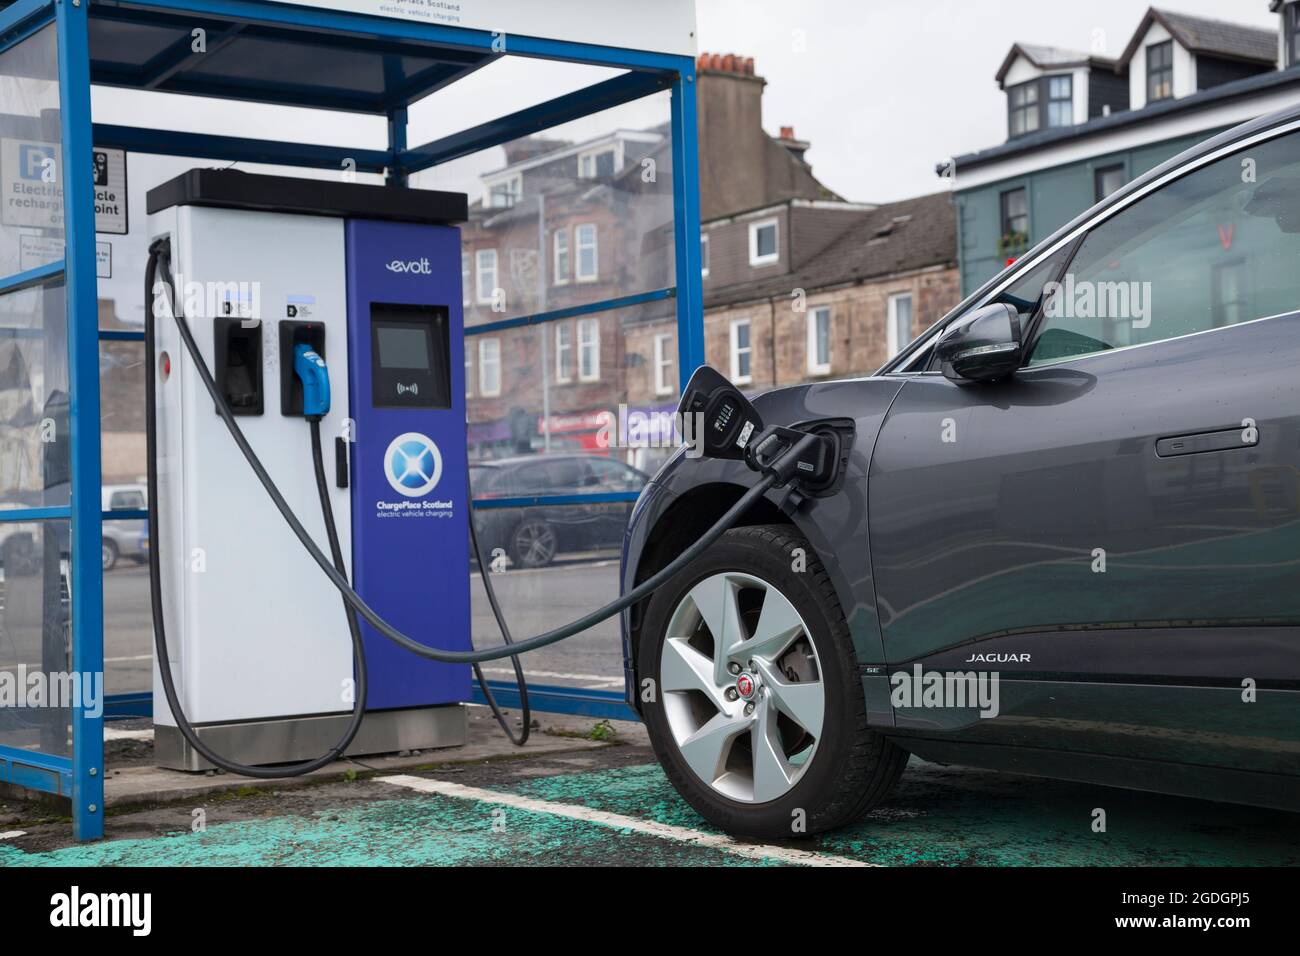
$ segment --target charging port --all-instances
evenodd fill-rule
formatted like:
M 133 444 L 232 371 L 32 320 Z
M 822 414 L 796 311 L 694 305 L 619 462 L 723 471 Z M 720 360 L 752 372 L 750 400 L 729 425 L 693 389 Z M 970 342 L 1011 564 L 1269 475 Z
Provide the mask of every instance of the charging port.
M 303 383 L 294 370 L 294 359 L 296 348 L 299 344 L 306 344 L 322 358 L 326 358 L 325 343 L 325 326 L 318 322 L 283 320 L 279 322 L 278 332 L 280 353 L 279 371 L 280 379 L 281 411 L 283 416 L 304 417 L 304 406 Z
M 215 382 L 234 415 L 262 415 L 264 411 L 262 360 L 262 323 L 239 318 L 219 317 L 214 320 Z

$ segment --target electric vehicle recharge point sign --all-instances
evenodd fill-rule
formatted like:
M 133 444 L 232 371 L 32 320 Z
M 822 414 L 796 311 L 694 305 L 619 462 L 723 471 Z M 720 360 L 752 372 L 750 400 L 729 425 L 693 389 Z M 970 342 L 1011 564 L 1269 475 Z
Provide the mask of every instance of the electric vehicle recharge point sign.
M 63 182 L 60 172 L 62 149 L 58 143 L 0 137 L 0 225 L 59 230 L 64 229 Z M 96 232 L 123 235 L 128 234 L 126 159 L 125 150 L 96 147 L 93 151 L 93 171 L 95 194 Z

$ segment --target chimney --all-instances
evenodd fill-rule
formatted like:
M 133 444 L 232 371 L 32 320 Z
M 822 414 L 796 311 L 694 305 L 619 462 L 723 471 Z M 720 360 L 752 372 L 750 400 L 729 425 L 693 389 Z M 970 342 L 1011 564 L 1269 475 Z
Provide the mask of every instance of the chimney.
M 760 206 L 767 200 L 762 159 L 772 147 L 762 127 L 762 97 L 765 81 L 755 73 L 754 58 L 736 55 L 704 52 L 697 57 L 697 88 L 700 170 L 701 213 L 705 220 Z M 747 162 L 737 162 L 737 157 L 747 157 Z
M 798 160 L 807 166 L 807 162 L 804 155 L 810 146 L 810 142 L 796 139 L 793 126 L 780 126 L 779 142 L 785 148 Z

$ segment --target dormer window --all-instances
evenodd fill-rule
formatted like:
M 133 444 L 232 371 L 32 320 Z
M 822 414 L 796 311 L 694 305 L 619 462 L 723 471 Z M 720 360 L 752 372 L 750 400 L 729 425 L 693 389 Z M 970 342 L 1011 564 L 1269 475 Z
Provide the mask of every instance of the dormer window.
M 490 184 L 488 188 L 487 204 L 488 208 L 509 208 L 514 206 L 522 196 L 522 177 L 519 173 L 504 179 Z
M 616 170 L 616 150 L 613 146 L 580 154 L 578 159 L 579 167 L 579 177 L 585 179 L 602 178 L 612 176 Z
M 1150 45 L 1146 49 L 1147 103 L 1170 98 L 1174 95 L 1173 72 L 1173 40 L 1166 41 Z
M 1008 88 L 1009 130 L 1012 139 L 1043 128 L 1056 128 L 1067 127 L 1073 124 L 1073 77 L 1069 75 L 1054 75 L 1041 77 Z
M 1035 80 L 1008 88 L 1009 122 L 1010 135 L 1014 137 L 1035 131 L 1039 128 L 1039 106 L 1038 102 L 1039 82 Z
M 1047 128 L 1062 127 L 1073 125 L 1073 84 L 1071 75 L 1046 77 L 1047 93 Z

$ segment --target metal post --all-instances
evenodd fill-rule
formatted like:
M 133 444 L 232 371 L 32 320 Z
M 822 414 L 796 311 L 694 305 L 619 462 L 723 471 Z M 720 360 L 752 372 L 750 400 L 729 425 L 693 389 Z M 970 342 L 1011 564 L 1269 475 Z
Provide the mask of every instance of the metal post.
M 71 558 L 72 667 L 82 680 L 103 680 L 103 587 L 101 561 L 101 484 L 99 358 L 90 84 L 87 0 L 56 0 L 63 164 L 67 322 L 69 356 L 71 471 Z M 93 715 L 78 702 L 73 705 L 72 807 L 75 836 L 84 841 L 103 836 L 103 716 Z
M 679 380 L 683 389 L 694 370 L 705 361 L 702 275 L 701 271 L 698 133 L 697 125 L 696 74 L 694 61 L 686 59 L 671 87 L 671 120 L 673 159 L 673 181 Z
M 388 111 L 387 118 L 388 149 L 393 158 L 393 163 L 387 171 L 386 185 L 404 187 L 408 185 L 408 176 L 396 168 L 401 156 L 407 149 L 407 132 L 408 112 L 405 106 Z
M 542 387 L 542 416 L 543 450 L 545 454 L 551 451 L 549 339 L 550 335 L 549 324 L 544 324 L 539 328 Z M 539 312 L 545 312 L 548 307 L 548 284 L 549 276 L 547 264 L 548 245 L 546 225 L 546 202 L 545 193 L 541 192 L 537 196 L 538 208 L 539 275 Z

